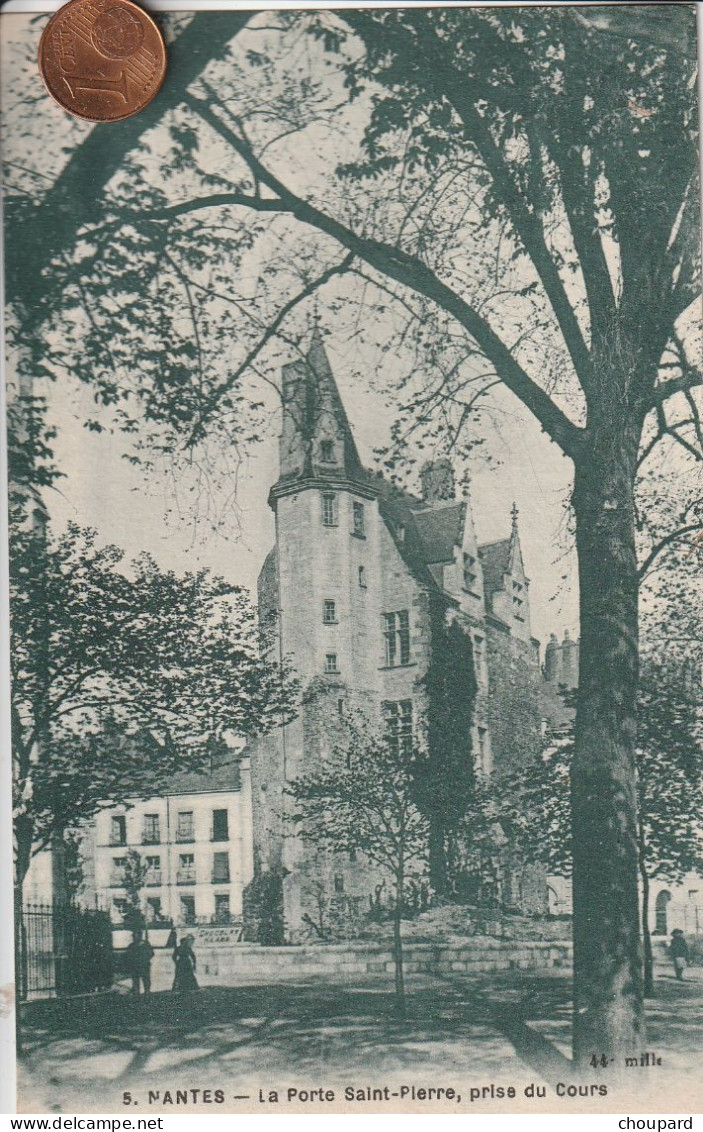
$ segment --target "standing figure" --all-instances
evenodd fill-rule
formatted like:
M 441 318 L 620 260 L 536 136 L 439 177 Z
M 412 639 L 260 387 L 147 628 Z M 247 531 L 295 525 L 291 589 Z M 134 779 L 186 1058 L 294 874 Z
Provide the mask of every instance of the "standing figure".
M 188 934 L 174 950 L 173 955 L 175 966 L 175 973 L 173 985 L 173 991 L 186 992 L 199 989 L 195 974 L 196 966 L 196 958 L 192 948 L 195 936 Z
M 144 994 L 149 994 L 151 989 L 151 963 L 154 953 L 153 947 L 147 940 L 142 938 L 142 932 L 137 930 L 133 932 L 132 940 L 125 952 L 125 967 L 132 980 L 132 993 L 138 995 L 140 991 L 140 984 L 143 985 Z
M 689 952 L 683 931 L 680 929 L 674 929 L 672 933 L 672 938 L 670 946 L 670 952 L 674 966 L 676 979 L 682 981 L 684 977 L 683 971 L 690 960 Z

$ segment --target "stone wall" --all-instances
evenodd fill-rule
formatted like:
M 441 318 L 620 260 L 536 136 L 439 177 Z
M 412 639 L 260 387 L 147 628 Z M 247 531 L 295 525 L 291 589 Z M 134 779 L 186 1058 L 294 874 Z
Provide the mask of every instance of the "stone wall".
M 390 944 L 360 942 L 334 945 L 267 947 L 248 945 L 196 947 L 197 976 L 201 986 L 226 986 L 268 984 L 290 980 L 323 979 L 329 982 L 359 978 L 392 976 L 394 967 Z M 572 946 L 568 940 L 538 940 L 520 941 L 475 937 L 461 944 L 407 942 L 404 949 L 406 973 L 441 976 L 474 976 L 510 970 L 570 970 Z M 157 950 L 152 967 L 153 990 L 166 990 L 172 985 L 174 967 L 170 950 Z
M 487 618 L 487 637 L 489 684 L 486 708 L 486 717 L 490 728 L 494 770 L 498 772 L 516 769 L 540 749 L 541 742 L 541 710 L 540 701 L 541 675 L 537 658 L 531 646 L 512 637 L 500 622 L 492 618 Z

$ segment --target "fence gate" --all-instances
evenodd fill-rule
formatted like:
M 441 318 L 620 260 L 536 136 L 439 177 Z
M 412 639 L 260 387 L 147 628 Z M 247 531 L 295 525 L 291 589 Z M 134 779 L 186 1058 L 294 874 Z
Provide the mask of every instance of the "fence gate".
M 32 904 L 23 906 L 18 936 L 17 979 L 20 1000 L 89 992 L 109 988 L 112 983 L 113 966 L 112 935 L 109 914 L 103 911 L 82 909 L 70 904 Z

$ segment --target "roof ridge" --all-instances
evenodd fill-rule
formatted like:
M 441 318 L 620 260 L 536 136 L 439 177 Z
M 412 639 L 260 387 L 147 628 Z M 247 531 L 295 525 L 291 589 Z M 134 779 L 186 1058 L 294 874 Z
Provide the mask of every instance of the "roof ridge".
M 502 539 L 499 539 L 484 543 L 479 543 L 478 545 L 479 549 L 482 549 L 500 545 L 503 544 L 510 544 L 511 538 L 509 536 Z

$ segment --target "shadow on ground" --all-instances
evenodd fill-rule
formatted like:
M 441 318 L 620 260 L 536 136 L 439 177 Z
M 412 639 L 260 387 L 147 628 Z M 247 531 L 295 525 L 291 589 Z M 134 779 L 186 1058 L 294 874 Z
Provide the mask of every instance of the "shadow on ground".
M 150 1090 L 228 1088 L 228 1095 L 255 1095 L 259 1089 L 295 1085 L 331 1087 L 442 1078 L 444 1083 L 539 1080 L 550 1085 L 570 1080 L 570 980 L 563 976 L 506 976 L 480 982 L 463 979 L 419 980 L 411 988 L 407 1020 L 398 1019 L 387 983 L 333 986 L 317 982 L 204 989 L 187 997 L 165 992 L 142 998 L 116 994 L 31 1004 L 23 1009 L 24 1079 L 46 1082 L 45 1111 L 110 1111 L 128 1087 L 144 1104 Z M 695 1018 L 701 1002 L 701 984 L 682 987 L 671 982 L 650 1005 L 651 1025 L 660 1047 L 692 1064 L 692 1045 L 702 1045 Z M 94 1094 L 98 1108 L 85 1101 Z

